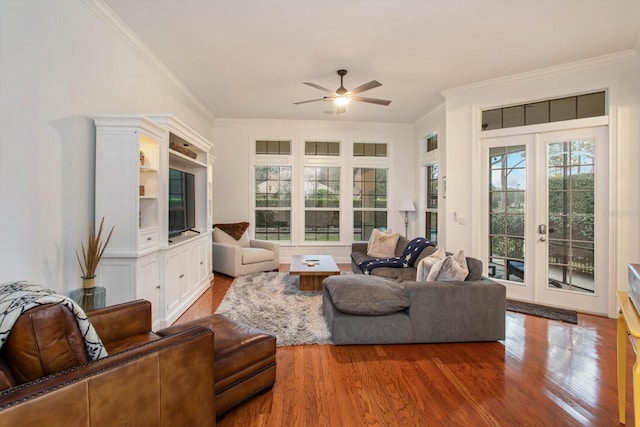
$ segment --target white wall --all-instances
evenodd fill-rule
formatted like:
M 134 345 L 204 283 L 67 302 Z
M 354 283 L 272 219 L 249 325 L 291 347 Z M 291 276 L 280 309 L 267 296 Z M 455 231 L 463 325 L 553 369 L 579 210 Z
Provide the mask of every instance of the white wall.
M 211 138 L 212 121 L 168 78 L 135 47 L 115 31 L 88 3 L 77 1 L 20 1 L 2 0 L 0 5 L 0 283 L 21 279 L 35 281 L 64 294 L 82 285 L 75 254 L 93 221 L 95 131 L 92 116 L 105 113 L 171 113 L 206 137 Z
M 417 160 L 413 128 L 411 124 L 366 123 L 357 122 L 313 121 L 216 119 L 214 126 L 214 139 L 216 155 L 218 159 L 214 165 L 213 212 L 213 222 L 218 223 L 243 221 L 254 222 L 250 216 L 253 185 L 250 181 L 251 173 L 251 152 L 252 142 L 256 139 L 292 139 L 294 144 L 303 144 L 305 139 L 319 139 L 338 140 L 346 144 L 356 141 L 389 142 L 392 162 L 390 180 L 392 184 L 389 193 L 389 226 L 395 231 L 399 231 L 404 235 L 404 217 L 397 211 L 401 198 L 408 197 L 414 200 L 417 193 Z M 332 249 L 323 244 L 320 252 L 334 255 L 339 262 L 349 262 L 350 234 L 345 232 L 342 239 L 349 239 Z M 292 254 L 310 253 L 314 249 L 305 243 L 304 247 L 281 246 L 283 263 Z M 409 230 L 409 235 L 416 235 L 415 220 L 414 214 Z
M 478 167 L 476 163 L 478 140 L 479 110 L 605 89 L 609 90 L 611 179 L 614 184 L 614 202 L 608 213 L 613 217 L 614 233 L 611 239 L 614 260 L 610 266 L 612 273 L 612 289 L 627 289 L 627 263 L 640 262 L 640 169 L 638 163 L 640 156 L 640 58 L 636 52 L 626 52 L 618 54 L 551 69 L 543 70 L 451 90 L 445 92 L 447 141 L 446 146 L 447 193 L 446 222 L 447 232 L 446 247 L 463 249 L 472 256 L 480 250 L 478 244 L 485 238 L 477 234 L 478 226 L 474 209 L 477 205 L 477 196 L 481 190 L 477 186 Z M 453 220 L 453 212 L 458 212 L 458 222 Z M 466 224 L 461 224 L 460 218 L 466 219 Z M 612 296 L 611 305 L 616 300 Z

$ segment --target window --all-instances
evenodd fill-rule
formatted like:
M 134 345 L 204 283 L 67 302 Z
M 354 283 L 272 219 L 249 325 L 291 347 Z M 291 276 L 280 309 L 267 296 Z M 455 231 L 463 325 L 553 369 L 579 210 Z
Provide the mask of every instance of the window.
M 291 141 L 287 140 L 280 141 L 278 140 L 256 140 L 256 155 L 291 155 Z
M 606 93 L 602 91 L 582 95 L 543 101 L 489 110 L 482 112 L 482 131 L 528 125 L 601 116 L 606 114 Z
M 314 167 L 306 166 L 304 170 L 304 192 L 305 214 L 305 241 L 340 241 L 340 167 Z
M 291 184 L 292 170 L 290 166 L 255 166 L 255 235 L 257 239 L 266 240 L 291 240 Z
M 385 168 L 353 168 L 353 241 L 368 241 L 371 233 L 374 228 L 378 228 L 387 227 L 387 203 L 388 199 L 387 182 L 388 170 Z
M 435 133 L 427 138 L 426 143 L 426 152 L 430 152 L 436 150 L 438 147 L 438 137 L 437 133 Z
M 369 143 L 357 142 L 353 144 L 353 157 L 387 157 L 387 143 Z
M 312 156 L 340 156 L 340 142 L 322 141 L 305 141 L 305 155 Z
M 437 243 L 438 227 L 437 221 L 438 209 L 438 163 L 434 163 L 427 166 L 426 171 L 427 207 L 425 215 L 426 215 L 426 237 L 432 242 Z

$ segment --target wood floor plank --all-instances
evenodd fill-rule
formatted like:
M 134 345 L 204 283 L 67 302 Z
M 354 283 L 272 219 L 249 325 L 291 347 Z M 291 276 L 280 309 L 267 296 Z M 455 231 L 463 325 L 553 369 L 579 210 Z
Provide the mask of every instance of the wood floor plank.
M 217 426 L 223 427 L 242 426 L 476 426 L 618 426 L 616 360 L 616 320 L 579 313 L 577 325 L 544 319 L 518 313 L 506 312 L 506 340 L 490 343 L 338 346 L 324 345 L 278 347 L 276 383 L 272 391 L 260 395 L 231 411 Z M 234 279 L 217 273 L 212 286 L 176 323 L 190 320 L 214 312 Z M 626 425 L 634 425 L 631 370 L 635 357 L 632 346 L 627 346 L 627 376 Z M 349 271 L 350 265 L 339 265 L 342 270 Z M 283 264 L 280 271 L 288 271 L 288 265 Z

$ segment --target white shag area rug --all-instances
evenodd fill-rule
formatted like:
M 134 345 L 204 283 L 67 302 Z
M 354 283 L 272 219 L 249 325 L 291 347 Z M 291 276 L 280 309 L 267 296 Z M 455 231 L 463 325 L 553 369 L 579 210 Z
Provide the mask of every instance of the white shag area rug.
M 299 276 L 275 272 L 265 272 L 237 277 L 231 285 L 215 313 L 225 315 L 239 322 L 259 328 L 276 336 L 278 346 L 288 346 L 314 344 L 331 344 L 331 336 L 323 312 L 321 291 L 299 291 Z

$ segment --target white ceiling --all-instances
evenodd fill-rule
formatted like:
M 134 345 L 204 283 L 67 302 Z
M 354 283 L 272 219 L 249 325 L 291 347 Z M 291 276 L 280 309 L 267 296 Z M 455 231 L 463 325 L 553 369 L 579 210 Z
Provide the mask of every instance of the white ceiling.
M 422 1 L 364 0 L 291 0 L 285 1 L 249 0 L 103 0 L 122 19 L 217 118 L 253 118 L 413 122 L 443 102 L 440 91 L 485 80 L 638 48 L 640 43 L 640 0 L 426 0 Z M 336 115 L 331 102 L 317 102 L 295 106 L 293 102 L 323 97 L 324 93 L 301 83 L 312 82 L 334 90 L 340 86 L 336 70 L 346 67 L 345 88 L 350 89 L 374 79 L 384 84 L 360 95 L 393 100 L 389 107 L 351 102 L 345 114 Z

